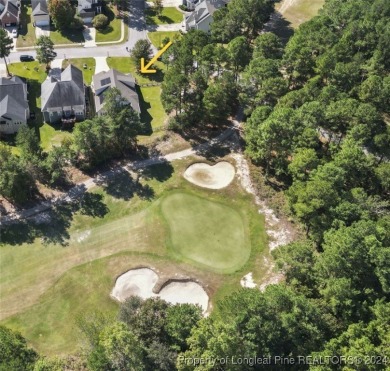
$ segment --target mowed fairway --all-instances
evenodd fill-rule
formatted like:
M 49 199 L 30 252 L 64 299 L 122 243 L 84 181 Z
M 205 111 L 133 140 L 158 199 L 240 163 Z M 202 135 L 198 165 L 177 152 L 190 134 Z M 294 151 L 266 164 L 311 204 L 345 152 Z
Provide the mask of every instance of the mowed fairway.
M 241 267 L 246 261 L 250 254 L 250 246 L 246 234 L 244 221 L 239 213 L 234 209 L 224 204 L 220 204 L 197 196 L 182 192 L 176 192 L 164 198 L 161 206 L 163 214 L 170 229 L 170 237 L 173 251 L 182 259 L 188 259 L 214 270 L 226 273 L 231 272 Z

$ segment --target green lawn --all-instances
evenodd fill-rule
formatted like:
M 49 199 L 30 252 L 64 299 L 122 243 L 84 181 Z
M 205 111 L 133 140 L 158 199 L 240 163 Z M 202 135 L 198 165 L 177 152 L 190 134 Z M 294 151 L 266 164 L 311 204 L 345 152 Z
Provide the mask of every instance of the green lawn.
M 76 58 L 74 59 L 68 59 L 63 61 L 62 64 L 62 68 L 66 68 L 69 64 L 70 63 L 80 69 L 83 73 L 84 82 L 86 85 L 90 85 L 92 81 L 92 77 L 94 74 L 95 70 L 96 62 L 94 58 Z M 84 68 L 84 64 L 86 64 L 88 68 Z
M 127 21 L 115 17 L 112 7 L 106 6 L 105 15 L 109 18 L 110 23 L 106 29 L 99 31 L 98 29 L 96 32 L 96 43 L 102 42 L 106 42 L 119 41 L 121 38 L 121 23 Z M 124 28 L 125 32 L 124 39 L 125 41 L 127 38 L 128 30 L 126 23 Z
M 59 146 L 64 139 L 72 136 L 71 132 L 63 131 L 59 130 L 50 125 L 46 123 L 43 124 L 43 125 L 39 127 L 39 131 L 41 143 L 42 148 L 46 151 L 48 151 L 54 146 Z
M 163 45 L 162 46 L 162 42 L 165 38 L 169 38 L 171 42 L 172 41 L 176 40 L 176 39 L 181 37 L 181 36 L 180 32 L 176 31 L 168 31 L 164 32 L 150 32 L 149 31 L 148 36 L 152 44 L 157 48 L 161 48 Z
M 182 259 L 187 259 L 219 272 L 230 273 L 242 267 L 250 256 L 249 238 L 247 240 L 245 223 L 239 212 L 225 204 L 215 203 L 203 198 L 179 191 L 166 197 L 162 202 L 162 212 L 170 229 L 171 243 L 173 251 Z
M 181 160 L 174 163 L 154 166 L 143 170 L 140 183 L 126 173 L 94 189 L 79 211 L 71 210 L 67 205 L 57 209 L 49 225 L 20 225 L 3 230 L 0 263 L 0 289 L 5 306 L 0 307 L 2 323 L 20 331 L 39 352 L 49 355 L 76 352 L 80 343 L 75 326 L 75 321 L 80 314 L 101 310 L 114 315 L 118 305 L 108 296 L 117 276 L 127 270 L 140 265 L 153 266 L 169 278 L 177 273 L 201 279 L 211 294 L 219 292 L 227 293 L 239 286 L 240 276 L 253 269 L 256 258 L 261 259 L 264 252 L 265 241 L 264 221 L 252 202 L 252 197 L 243 192 L 235 180 L 228 188 L 216 192 L 201 189 L 185 181 L 181 175 L 192 160 Z M 171 242 L 179 243 L 183 238 L 181 232 L 192 239 L 191 246 L 196 250 L 196 257 L 188 245 L 173 248 Z M 175 214 L 175 208 L 181 216 L 173 216 L 178 220 L 183 229 L 167 224 L 166 217 Z M 47 236 L 52 241 L 66 242 L 66 246 L 44 241 L 40 236 Z M 195 241 L 196 236 L 209 245 L 209 249 Z M 177 248 L 186 255 L 178 255 Z M 226 252 L 221 252 L 224 243 Z M 222 274 L 223 270 L 231 274 Z
M 285 19 L 291 23 L 292 27 L 297 28 L 301 24 L 307 21 L 317 15 L 319 10 L 324 4 L 325 0 L 300 0 L 294 1 L 290 3 L 288 0 L 284 0 L 276 5 L 276 10 L 280 10 Z M 290 5 L 286 6 L 285 3 Z
M 85 41 L 81 30 L 56 30 L 53 25 L 51 28 L 50 37 L 54 44 L 58 45 L 65 44 L 79 44 L 84 42 Z
M 145 11 L 145 15 L 146 23 L 149 25 L 157 25 L 166 24 L 181 23 L 183 20 L 183 14 L 174 7 L 164 7 L 160 16 L 157 16 L 157 15 L 153 8 L 147 8 Z
M 19 30 L 16 46 L 19 47 L 26 47 L 35 45 L 36 40 L 35 33 L 35 29 L 33 26 L 31 16 L 32 9 L 30 4 L 28 5 L 24 2 L 22 2 L 21 7 L 20 25 L 21 27 Z
M 149 133 L 154 130 L 162 128 L 167 118 L 167 116 L 163 108 L 160 97 L 161 95 L 161 88 L 158 86 L 154 86 L 152 87 L 142 87 L 139 92 L 141 111 L 141 120 L 147 124 L 149 128 Z

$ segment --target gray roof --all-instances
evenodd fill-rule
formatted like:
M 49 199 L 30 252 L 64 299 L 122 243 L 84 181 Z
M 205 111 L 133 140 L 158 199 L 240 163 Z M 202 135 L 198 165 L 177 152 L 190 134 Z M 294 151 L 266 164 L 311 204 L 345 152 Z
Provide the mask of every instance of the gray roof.
M 213 15 L 215 11 L 226 6 L 226 5 L 231 0 L 201 0 L 196 6 L 194 10 L 186 19 L 186 23 L 191 26 L 194 26 L 199 23 L 206 18 Z
M 27 87 L 25 83 L 19 76 L 14 76 L 10 78 L 0 78 L 0 117 L 16 119 L 23 121 L 26 119 L 26 112 L 29 109 L 28 102 L 26 99 L 27 93 Z
M 18 18 L 19 12 L 19 8 L 17 5 L 17 1 L 15 0 L 0 0 L 0 19 L 5 15 L 8 13 L 17 20 Z
M 32 8 L 32 14 L 33 16 L 42 15 L 49 15 L 48 7 L 47 4 L 46 0 L 31 0 Z
M 134 77 L 130 74 L 126 75 L 121 73 L 114 69 L 110 69 L 109 71 L 105 72 L 101 72 L 93 76 L 93 85 L 95 93 L 95 101 L 96 113 L 102 110 L 104 103 L 104 93 L 110 88 L 118 88 L 121 93 L 122 97 L 126 99 L 130 104 L 133 109 L 140 114 L 139 98 L 136 89 L 136 85 Z
M 41 90 L 41 97 L 42 111 L 50 110 L 61 107 L 69 107 L 81 105 L 85 105 L 84 85 L 82 71 L 70 64 L 61 74 L 58 79 L 52 76 L 47 79 L 42 83 Z

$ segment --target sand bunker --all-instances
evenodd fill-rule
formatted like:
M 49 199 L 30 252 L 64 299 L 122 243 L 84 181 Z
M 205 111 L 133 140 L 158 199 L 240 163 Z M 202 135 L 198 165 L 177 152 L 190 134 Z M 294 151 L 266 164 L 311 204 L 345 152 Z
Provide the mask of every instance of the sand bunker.
M 202 308 L 203 312 L 207 311 L 209 298 L 202 286 L 195 282 L 191 281 L 186 281 L 174 280 L 163 287 L 158 294 L 153 293 L 153 289 L 157 282 L 159 277 L 152 269 L 146 268 L 140 268 L 131 270 L 119 276 L 111 293 L 111 296 L 120 301 L 124 301 L 131 296 L 138 296 L 144 299 L 155 297 L 159 297 L 164 300 L 173 304 L 185 303 L 192 304 L 197 304 Z
M 235 169 L 233 165 L 226 161 L 222 161 L 212 166 L 205 163 L 196 163 L 188 167 L 184 173 L 184 178 L 190 182 L 198 186 L 211 189 L 219 189 L 223 188 L 227 186 L 231 183 L 234 178 L 235 174 Z

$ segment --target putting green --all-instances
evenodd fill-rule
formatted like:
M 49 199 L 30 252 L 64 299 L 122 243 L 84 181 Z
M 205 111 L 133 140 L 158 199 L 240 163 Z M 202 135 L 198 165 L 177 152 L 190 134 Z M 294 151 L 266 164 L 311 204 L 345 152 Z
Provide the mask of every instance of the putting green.
M 161 204 L 162 213 L 169 226 L 171 246 L 174 252 L 179 258 L 192 261 L 224 273 L 232 272 L 243 266 L 250 256 L 250 245 L 246 230 L 246 225 L 241 214 L 229 206 L 183 192 L 176 192 L 165 197 Z

